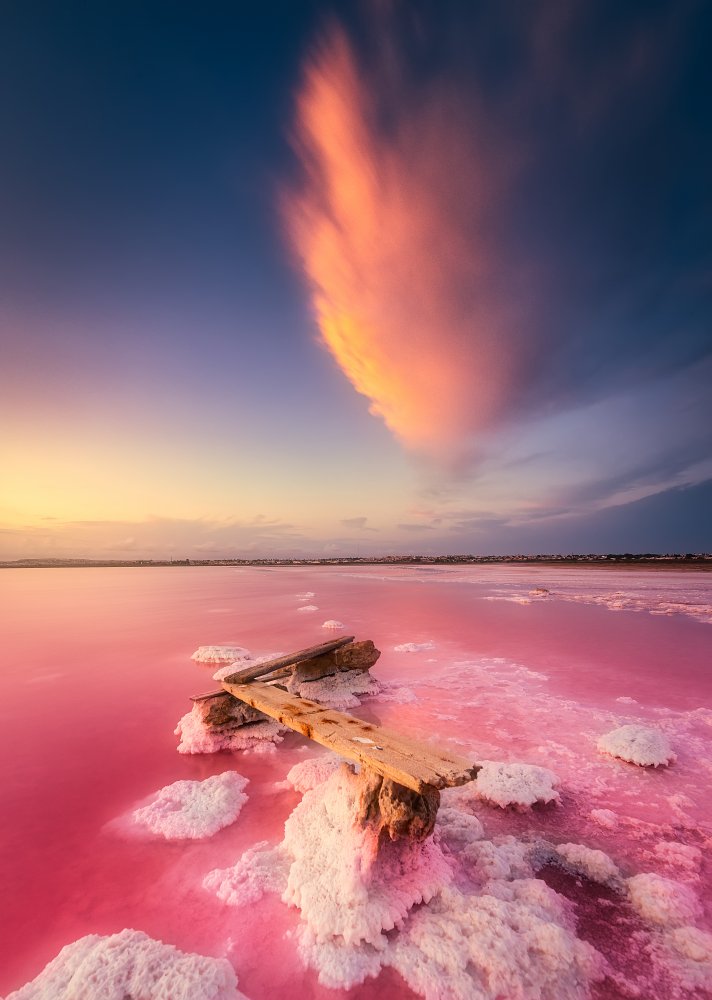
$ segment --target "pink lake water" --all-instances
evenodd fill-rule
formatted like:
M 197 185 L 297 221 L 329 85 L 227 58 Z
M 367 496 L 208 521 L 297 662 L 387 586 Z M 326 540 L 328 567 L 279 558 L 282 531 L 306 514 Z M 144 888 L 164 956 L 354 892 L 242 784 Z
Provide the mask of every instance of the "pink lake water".
M 35 978 L 62 947 L 89 933 L 110 934 L 130 926 L 190 953 L 228 957 L 239 975 L 239 987 L 250 999 L 416 997 L 392 969 L 347 991 L 327 988 L 300 962 L 293 936 L 300 913 L 271 894 L 248 908 L 228 907 L 201 886 L 208 870 L 229 866 L 258 841 L 277 843 L 301 796 L 280 784 L 292 766 L 305 758 L 305 739 L 290 733 L 273 754 L 178 755 L 174 729 L 192 694 L 211 689 L 213 666 L 194 663 L 190 656 L 199 645 L 235 643 L 257 654 L 295 650 L 330 638 L 322 623 L 335 618 L 358 638 L 371 638 L 383 653 L 372 673 L 387 685 L 383 696 L 365 699 L 355 715 L 445 744 L 472 759 L 542 764 L 560 777 L 561 804 L 520 813 L 480 804 L 476 811 L 489 836 L 536 837 L 603 850 L 626 876 L 652 872 L 691 888 L 703 905 L 696 926 L 711 931 L 712 882 L 712 575 L 703 571 L 486 566 L 430 568 L 189 568 L 6 570 L 0 576 L 3 649 L 0 682 L 2 809 L 0 816 L 0 993 L 4 995 Z M 540 876 L 575 904 L 579 935 L 606 955 L 617 973 L 590 988 L 599 999 L 710 996 L 708 985 L 686 985 L 646 960 L 648 939 L 657 932 L 641 923 L 621 894 L 550 868 Z M 207 840 L 172 842 L 123 837 L 111 823 L 150 794 L 178 779 L 203 779 L 232 768 L 249 779 L 248 800 L 235 822 Z M 595 745 L 601 735 L 628 723 L 652 726 L 667 736 L 678 758 L 669 768 L 640 768 L 600 754 Z M 615 813 L 615 826 L 601 826 L 590 814 L 601 809 Z M 306 591 L 317 611 L 300 613 Z M 417 652 L 396 652 L 404 642 L 423 646 Z

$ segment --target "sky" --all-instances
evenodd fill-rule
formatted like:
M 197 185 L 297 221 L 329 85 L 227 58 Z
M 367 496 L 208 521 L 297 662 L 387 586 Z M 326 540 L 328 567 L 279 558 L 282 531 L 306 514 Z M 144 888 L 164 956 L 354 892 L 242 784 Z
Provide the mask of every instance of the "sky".
M 712 116 L 710 112 L 712 8 L 703 2 L 576 2 L 371 0 L 244 3 L 55 3 L 10 0 L 0 19 L 0 558 L 164 559 L 419 554 L 712 551 Z

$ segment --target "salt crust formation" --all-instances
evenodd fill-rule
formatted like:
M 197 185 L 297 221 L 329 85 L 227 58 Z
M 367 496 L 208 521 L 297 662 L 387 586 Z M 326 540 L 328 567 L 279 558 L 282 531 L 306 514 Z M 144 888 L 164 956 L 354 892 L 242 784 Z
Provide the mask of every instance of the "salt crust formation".
M 260 843 L 230 870 L 210 872 L 204 884 L 226 901 L 238 906 L 255 898 L 258 888 L 250 873 L 264 870 L 263 891 L 281 891 L 284 901 L 299 908 L 303 919 L 297 932 L 297 944 L 303 962 L 317 970 L 321 984 L 334 988 L 349 988 L 389 966 L 397 970 L 413 990 L 428 1000 L 490 1000 L 504 996 L 516 1000 L 585 998 L 590 982 L 603 977 L 605 962 L 595 949 L 577 938 L 571 904 L 534 876 L 536 868 L 551 853 L 508 836 L 485 841 L 482 825 L 466 808 L 470 800 L 466 795 L 444 793 L 434 837 L 418 843 L 386 840 L 378 850 L 375 829 L 356 822 L 361 783 L 346 764 L 335 770 L 320 757 L 290 770 L 289 782 L 309 790 L 285 824 L 285 839 L 276 849 Z M 333 771 L 326 780 L 316 784 L 325 770 Z
M 413 653 L 425 650 L 429 650 L 436 647 L 432 641 L 422 643 L 405 643 L 394 646 L 394 652 L 403 653 Z
M 610 830 L 615 829 L 618 825 L 618 818 L 615 812 L 607 809 L 593 809 L 589 814 L 591 819 L 600 826 Z
M 502 808 L 511 806 L 518 810 L 528 808 L 537 803 L 545 804 L 560 801 L 559 793 L 553 787 L 559 780 L 551 770 L 534 765 L 515 763 L 503 763 L 492 761 L 482 761 L 482 768 L 478 774 L 475 786 L 479 798 Z
M 702 915 L 702 907 L 691 887 L 653 873 L 644 873 L 627 879 L 628 898 L 636 912 L 658 932 L 653 943 L 653 951 L 675 975 L 684 988 L 690 990 L 712 990 L 712 935 L 693 924 Z
M 618 889 L 623 889 L 623 881 L 617 865 L 602 851 L 573 843 L 565 843 L 557 846 L 556 853 L 560 864 L 576 875 L 583 875 L 592 881 Z
M 652 873 L 635 875 L 627 880 L 628 891 L 631 903 L 640 916 L 649 923 L 669 927 L 681 926 L 692 923 L 700 916 L 701 911 L 699 902 L 696 895 L 688 886 Z
M 339 630 L 345 627 L 343 623 L 339 621 L 335 620 L 327 620 L 322 624 L 321 628 L 328 629 Z
M 660 731 L 639 725 L 625 725 L 600 737 L 597 744 L 599 751 L 640 766 L 655 766 L 666 765 L 676 759 L 667 739 Z
M 304 605 L 296 609 L 299 612 L 314 612 L 319 610 L 318 606 L 310 604 L 308 605 Z
M 306 681 L 296 685 L 288 684 L 288 690 L 302 698 L 316 701 L 328 707 L 336 709 L 345 709 L 357 706 L 361 703 L 360 697 L 379 695 L 381 684 L 366 671 L 344 671 L 339 673 L 312 681 Z
M 8 996 L 6 1000 L 88 1000 L 95 997 L 104 1000 L 125 1000 L 130 997 L 154 1000 L 248 1000 L 237 988 L 237 978 L 229 960 L 222 958 L 212 958 L 182 952 L 172 946 L 150 938 L 145 933 L 130 929 L 109 936 L 88 935 L 63 948 L 34 980 Z
M 135 825 L 170 840 L 207 838 L 235 821 L 248 797 L 243 791 L 249 780 L 235 771 L 227 771 L 203 780 L 180 780 L 160 789 L 147 804 L 133 811 L 131 818 Z
M 287 782 L 299 793 L 303 793 L 323 783 L 342 765 L 343 759 L 334 753 L 328 753 L 318 757 L 308 758 L 293 766 L 287 774 Z
M 222 645 L 207 645 L 201 646 L 193 653 L 191 658 L 196 662 L 213 663 L 231 663 L 239 661 L 252 661 L 250 651 L 240 646 Z

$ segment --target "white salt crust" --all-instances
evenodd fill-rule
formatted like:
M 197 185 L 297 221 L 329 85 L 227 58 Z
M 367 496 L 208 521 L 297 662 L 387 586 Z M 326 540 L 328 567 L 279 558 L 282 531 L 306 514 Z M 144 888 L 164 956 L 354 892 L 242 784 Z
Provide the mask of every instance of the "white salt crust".
M 655 766 L 666 765 L 676 759 L 667 739 L 661 731 L 638 725 L 625 725 L 600 737 L 597 744 L 599 751 L 640 766 Z
M 423 643 L 405 643 L 394 646 L 394 652 L 403 653 L 413 653 L 425 650 L 429 650 L 435 648 L 435 645 L 431 640 Z
M 196 662 L 215 663 L 231 663 L 239 661 L 246 661 L 251 660 L 251 655 L 248 649 L 239 646 L 223 645 L 209 645 L 205 646 L 201 646 L 193 653 L 191 658 Z
M 277 721 L 269 720 L 254 723 L 231 730 L 221 732 L 210 729 L 203 724 L 202 715 L 198 705 L 194 705 L 191 711 L 180 719 L 174 732 L 179 738 L 178 752 L 186 754 L 205 753 L 214 753 L 224 750 L 231 751 L 255 749 L 266 742 L 274 744 L 282 742 L 285 729 Z
M 287 879 L 290 862 L 288 854 L 280 847 L 271 846 L 267 841 L 262 841 L 244 853 L 235 865 L 227 869 L 216 869 L 208 873 L 203 882 L 203 887 L 231 906 L 241 906 L 258 901 L 267 892 L 282 894 Z
M 325 629 L 335 630 L 339 630 L 345 627 L 343 623 L 337 620 L 328 620 L 323 622 L 321 627 Z
M 337 709 L 345 709 L 355 707 L 361 704 L 360 696 L 374 696 L 380 693 L 381 685 L 368 671 L 358 671 L 353 670 L 341 672 L 315 681 L 305 681 L 299 685 L 289 684 L 287 689 L 303 698 L 316 701 L 326 706 Z
M 248 797 L 243 791 L 249 780 L 235 771 L 227 771 L 201 781 L 183 780 L 175 782 L 159 790 L 148 803 L 131 814 L 132 821 L 138 827 L 169 840 L 207 838 L 235 821 Z
M 287 783 L 299 793 L 303 793 L 323 783 L 343 764 L 343 759 L 335 754 L 330 753 L 315 757 L 308 758 L 293 766 L 288 773 L 286 779 Z
M 652 952 L 676 978 L 685 990 L 712 990 L 712 935 L 692 924 L 702 916 L 702 907 L 698 898 L 692 889 L 688 886 L 652 873 L 644 873 L 628 879 L 627 884 L 629 899 L 634 909 L 653 929 Z
M 248 1000 L 237 988 L 237 978 L 231 964 L 225 958 L 213 958 L 182 952 L 172 946 L 150 938 L 145 933 L 130 929 L 109 936 L 88 935 L 64 947 L 34 980 L 8 996 L 7 1000 L 123 1000 L 130 998 L 144 1000 Z
M 489 761 L 481 761 L 482 767 L 477 776 L 475 787 L 479 798 L 487 802 L 504 808 L 511 806 L 520 809 L 528 808 L 537 803 L 559 802 L 560 796 L 553 786 L 558 782 L 557 776 L 550 770 L 535 765 Z
M 618 825 L 618 817 L 616 813 L 610 810 L 604 809 L 593 809 L 589 814 L 591 819 L 600 826 L 610 830 L 615 829 Z
M 319 610 L 318 606 L 310 604 L 308 605 L 304 605 L 297 608 L 297 612 L 308 613 L 315 612 Z
M 354 820 L 360 786 L 351 771 L 343 765 L 321 784 L 311 788 L 286 822 L 284 843 L 258 857 L 245 855 L 235 868 L 209 875 L 209 887 L 228 902 L 254 899 L 254 886 L 245 887 L 246 873 L 264 864 L 270 869 L 264 883 L 274 890 L 286 858 L 289 872 L 281 875 L 282 900 L 300 908 L 302 920 L 296 936 L 302 961 L 316 970 L 323 986 L 349 989 L 388 966 L 396 969 L 414 991 L 429 1000 L 494 1000 L 505 996 L 511 1000 L 572 1000 L 587 997 L 590 982 L 603 977 L 605 962 L 591 946 L 576 937 L 571 904 L 534 876 L 533 846 L 508 837 L 484 840 L 480 820 L 458 807 L 468 803 L 464 795 L 448 795 L 439 813 L 435 837 L 418 844 L 386 841 L 377 854 L 375 831 L 359 827 Z M 308 767 L 292 776 L 295 784 L 312 784 L 318 766 L 307 761 Z
M 609 856 L 602 851 L 573 843 L 565 843 L 557 846 L 556 851 L 559 861 L 570 871 L 578 875 L 583 875 L 592 881 L 615 888 L 622 888 L 623 883 L 619 869 Z
M 632 877 L 627 880 L 628 893 L 632 906 L 643 919 L 652 924 L 670 928 L 692 924 L 701 914 L 701 908 L 698 898 L 688 886 L 652 873 L 644 873 Z

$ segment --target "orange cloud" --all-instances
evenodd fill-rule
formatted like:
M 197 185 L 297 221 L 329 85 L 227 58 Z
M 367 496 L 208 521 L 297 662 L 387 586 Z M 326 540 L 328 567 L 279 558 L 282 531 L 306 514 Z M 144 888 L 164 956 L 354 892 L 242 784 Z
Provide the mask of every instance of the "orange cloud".
M 294 145 L 303 168 L 302 182 L 285 195 L 284 206 L 289 232 L 310 286 L 313 306 L 323 341 L 357 391 L 369 398 L 372 409 L 405 446 L 448 460 L 460 458 L 472 448 L 474 435 L 500 420 L 526 361 L 520 310 L 510 304 L 508 294 L 515 282 L 504 263 L 497 236 L 498 208 L 516 171 L 518 157 L 471 97 L 465 102 L 457 88 L 433 81 L 426 87 L 410 82 L 390 47 L 361 71 L 353 48 L 343 30 L 334 26 L 307 66 L 297 104 Z

